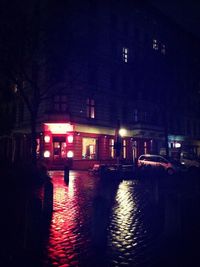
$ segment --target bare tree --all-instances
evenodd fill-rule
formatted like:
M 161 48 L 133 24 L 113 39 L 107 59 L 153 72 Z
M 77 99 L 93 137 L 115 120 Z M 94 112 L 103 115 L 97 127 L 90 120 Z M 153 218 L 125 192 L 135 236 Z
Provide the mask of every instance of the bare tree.
M 51 19 L 51 7 L 50 9 L 46 0 L 34 0 L 28 3 L 25 1 L 1 2 L 1 8 L 2 12 L 0 20 L 0 34 L 1 38 L 0 51 L 0 70 L 3 77 L 8 80 L 15 92 L 23 101 L 30 117 L 31 141 L 31 153 L 33 163 L 36 163 L 36 149 L 37 145 L 36 140 L 37 134 L 36 129 L 39 110 L 42 102 L 47 100 L 63 90 L 66 89 L 66 84 L 57 74 L 63 66 L 60 61 L 51 66 L 50 62 L 53 57 L 54 52 L 56 54 L 54 58 L 58 58 L 59 48 L 49 45 L 50 28 L 49 23 Z M 70 38 L 74 39 L 68 33 L 68 38 L 67 42 L 69 48 L 64 51 L 70 51 Z M 70 77 L 71 81 L 75 78 L 72 74 Z M 67 55 L 66 54 L 62 56 L 66 59 Z M 68 66 L 70 65 L 69 58 L 68 59 Z M 12 7 L 9 6 L 11 3 Z

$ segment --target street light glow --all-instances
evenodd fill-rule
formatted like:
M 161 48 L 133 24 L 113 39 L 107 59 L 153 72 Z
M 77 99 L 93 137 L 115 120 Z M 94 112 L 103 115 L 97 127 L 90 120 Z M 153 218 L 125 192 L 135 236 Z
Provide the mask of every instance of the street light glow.
M 119 130 L 119 135 L 122 137 L 126 135 L 127 131 L 126 129 L 122 128 Z

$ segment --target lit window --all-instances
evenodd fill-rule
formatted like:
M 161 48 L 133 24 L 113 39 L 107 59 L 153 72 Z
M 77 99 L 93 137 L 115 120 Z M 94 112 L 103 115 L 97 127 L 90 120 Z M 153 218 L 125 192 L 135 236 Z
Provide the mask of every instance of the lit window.
M 166 48 L 165 44 L 162 44 L 161 47 L 161 52 L 164 56 L 166 53 Z
M 110 139 L 109 142 L 109 156 L 112 158 L 114 158 L 114 139 Z
M 87 118 L 89 118 L 94 119 L 95 117 L 95 103 L 94 99 L 88 98 L 87 99 Z
M 123 148 L 122 152 L 123 150 L 123 155 L 122 155 L 124 159 L 127 157 L 126 143 L 126 140 L 123 140 Z
M 123 62 L 126 63 L 128 62 L 128 48 L 123 47 Z
M 144 142 L 144 154 L 147 154 L 147 142 Z
M 67 96 L 65 95 L 56 95 L 55 97 L 54 95 L 53 101 L 53 105 L 54 111 L 59 112 L 66 112 L 68 107 L 67 102 Z
M 158 50 L 159 48 L 158 44 L 158 40 L 154 39 L 153 40 L 153 48 L 154 50 Z
M 82 158 L 85 159 L 96 159 L 97 157 L 97 139 L 93 138 L 83 138 L 82 141 Z

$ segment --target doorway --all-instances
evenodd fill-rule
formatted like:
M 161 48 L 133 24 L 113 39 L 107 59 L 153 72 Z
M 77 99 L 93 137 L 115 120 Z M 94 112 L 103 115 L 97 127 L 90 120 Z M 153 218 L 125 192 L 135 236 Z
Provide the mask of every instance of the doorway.
M 66 158 L 66 138 L 64 137 L 53 137 L 53 158 L 54 160 L 58 160 L 61 159 Z

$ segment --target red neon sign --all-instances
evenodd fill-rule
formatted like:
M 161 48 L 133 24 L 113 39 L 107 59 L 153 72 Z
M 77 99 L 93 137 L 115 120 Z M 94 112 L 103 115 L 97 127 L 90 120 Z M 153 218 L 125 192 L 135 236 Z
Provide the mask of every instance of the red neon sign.
M 45 129 L 45 131 L 49 131 L 54 134 L 67 134 L 65 133 L 69 132 L 73 131 L 73 125 L 72 125 L 68 123 L 44 123 Z

